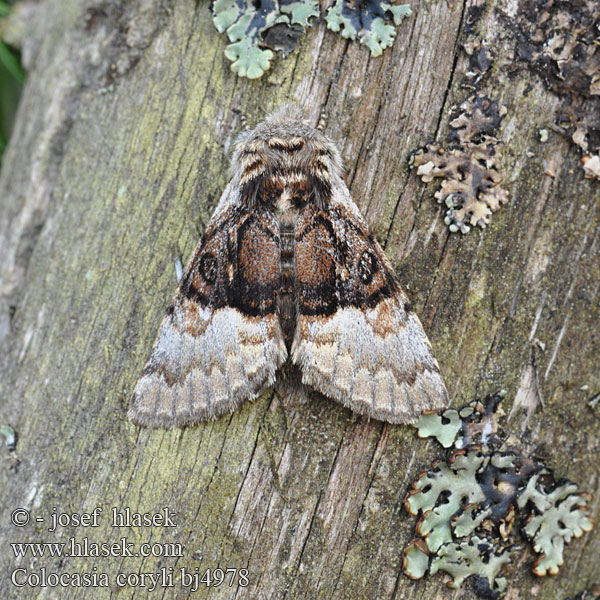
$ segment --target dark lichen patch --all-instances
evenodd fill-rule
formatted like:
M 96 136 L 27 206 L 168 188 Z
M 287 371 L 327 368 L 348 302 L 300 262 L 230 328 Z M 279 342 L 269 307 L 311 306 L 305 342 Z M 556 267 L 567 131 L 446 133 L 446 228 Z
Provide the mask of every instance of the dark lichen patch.
M 434 195 L 440 203 L 447 207 L 445 221 L 451 232 L 460 231 L 465 234 L 475 225 L 485 229 L 492 213 L 508 202 L 508 192 L 500 186 L 502 179 L 499 166 L 499 143 L 495 135 L 507 109 L 480 92 L 474 95 L 453 111 L 453 117 L 450 123 L 452 130 L 448 137 L 448 144 L 446 148 L 436 143 L 429 144 L 413 153 L 411 160 L 423 182 L 429 183 L 435 178 L 443 179 L 440 188 Z
M 414 424 L 418 431 L 418 436 L 422 438 L 433 437 L 445 448 L 454 447 L 460 449 L 477 444 L 482 445 L 489 445 L 493 442 L 497 442 L 498 422 L 499 418 L 505 415 L 502 409 L 502 402 L 506 393 L 502 391 L 487 397 L 483 400 L 477 399 L 459 409 L 448 409 L 440 414 L 434 411 L 426 413 Z
M 565 135 L 578 147 L 582 154 L 581 160 L 586 178 L 600 180 L 600 101 L 597 107 L 599 111 L 587 110 L 574 104 L 566 105 L 556 117 L 556 130 Z
M 472 78 L 484 76 L 489 71 L 493 64 L 493 56 L 490 48 L 484 44 L 473 39 L 473 45 L 468 44 L 462 45 L 469 58 L 469 71 L 466 75 Z
M 573 597 L 567 598 L 564 600 L 600 600 L 600 584 L 594 585 L 591 589 L 585 590 Z
M 406 546 L 403 558 L 403 569 L 406 575 L 414 579 L 421 579 L 429 571 L 432 575 L 441 569 L 451 576 L 450 586 L 456 588 L 467 578 L 473 577 L 475 590 L 484 597 L 499 598 L 507 588 L 507 581 L 501 574 L 516 549 L 518 527 L 538 555 L 532 569 L 535 575 L 556 574 L 562 564 L 565 544 L 592 528 L 593 523 L 586 513 L 592 496 L 578 491 L 577 485 L 567 480 L 556 480 L 551 471 L 539 461 L 524 455 L 520 449 L 509 445 L 498 426 L 499 418 L 504 415 L 501 405 L 504 393 L 487 396 L 484 400 L 477 399 L 458 410 L 448 409 L 440 414 L 430 413 L 422 416 L 415 425 L 421 437 L 435 437 L 445 448 L 452 447 L 452 453 L 444 460 L 435 461 L 429 470 L 418 474 L 405 500 L 406 511 L 419 518 L 416 525 L 417 538 Z
M 600 114 L 600 3 L 589 0 L 545 0 L 539 4 L 521 0 L 516 18 L 505 16 L 505 27 L 515 42 L 515 57 L 540 77 L 547 89 L 563 99 L 563 111 L 556 116 L 555 124 L 560 128 L 563 124 L 566 116 L 568 136 L 582 151 L 582 162 L 585 178 L 600 180 L 600 124 L 597 119 Z
M 492 50 L 482 38 L 482 34 L 478 31 L 479 25 L 486 10 L 486 4 L 485 0 L 474 0 L 467 10 L 465 15 L 464 24 L 461 34 L 461 39 L 460 43 L 463 49 L 469 58 L 469 70 L 465 75 L 471 85 L 480 81 L 490 70 L 493 65 L 494 61 Z
M 452 130 L 448 137 L 448 142 L 462 145 L 479 143 L 495 135 L 507 111 L 506 107 L 498 104 L 483 93 L 477 93 L 464 102 L 460 106 L 453 109 L 450 124 Z
M 588 0 L 547 0 L 541 3 L 533 3 L 522 0 L 518 13 L 516 36 L 517 55 L 528 64 L 530 68 L 538 74 L 552 91 L 560 95 L 600 96 L 600 48 L 598 44 L 600 15 L 600 3 Z
M 461 430 L 455 442 L 456 448 L 464 448 L 475 444 L 488 445 L 497 445 L 499 442 L 498 436 L 499 426 L 498 422 L 500 417 L 505 415 L 502 409 L 502 402 L 506 393 L 502 391 L 488 396 L 483 400 L 477 399 L 468 404 L 460 410 L 459 414 L 461 421 Z
M 474 0 L 467 9 L 465 16 L 465 22 L 463 30 L 463 34 L 467 35 L 471 35 L 475 34 L 476 27 L 485 12 L 486 6 L 486 0 Z
M 285 23 L 279 23 L 267 29 L 263 36 L 263 42 L 266 47 L 274 51 L 280 52 L 283 58 L 287 57 L 295 48 L 299 39 L 303 32 L 303 28 L 297 24 L 289 25 Z

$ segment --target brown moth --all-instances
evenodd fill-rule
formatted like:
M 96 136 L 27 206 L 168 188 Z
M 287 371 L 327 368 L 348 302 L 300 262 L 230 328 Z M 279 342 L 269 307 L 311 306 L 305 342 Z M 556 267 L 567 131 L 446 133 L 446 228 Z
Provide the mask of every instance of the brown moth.
M 277 370 L 288 360 L 300 369 L 302 382 L 363 415 L 395 423 L 412 423 L 422 412 L 447 406 L 448 396 L 428 339 L 380 246 L 371 235 L 343 180 L 341 156 L 335 144 L 319 130 L 304 123 L 298 107 L 286 105 L 237 139 L 231 167 L 231 179 L 185 271 L 159 331 L 147 365 L 135 387 L 128 415 L 133 422 L 150 427 L 176 427 L 216 418 L 237 408 L 243 402 L 256 397 L 275 382 Z

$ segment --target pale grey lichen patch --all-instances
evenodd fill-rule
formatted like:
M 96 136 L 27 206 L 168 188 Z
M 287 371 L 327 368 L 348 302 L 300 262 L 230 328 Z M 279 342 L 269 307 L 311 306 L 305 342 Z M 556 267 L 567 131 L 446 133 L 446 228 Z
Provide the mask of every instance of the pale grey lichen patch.
M 419 474 L 405 500 L 405 509 L 418 518 L 416 529 L 417 537 L 406 546 L 403 557 L 403 571 L 409 578 L 420 579 L 428 572 L 444 571 L 451 576 L 450 586 L 455 588 L 471 576 L 476 591 L 488 597 L 499 598 L 506 589 L 506 580 L 501 574 L 517 548 L 515 523 L 517 518 L 525 538 L 531 542 L 538 557 L 533 566 L 535 575 L 556 574 L 562 564 L 565 544 L 592 528 L 593 523 L 586 513 L 591 497 L 579 491 L 576 485 L 566 480 L 556 481 L 551 472 L 540 462 L 524 456 L 517 448 L 507 446 L 499 429 L 499 418 L 504 415 L 501 405 L 505 392 L 472 402 L 458 410 L 448 409 L 439 414 L 427 413 L 414 424 L 420 437 L 434 437 L 446 448 L 453 448 L 447 459 L 434 461 L 430 469 Z
M 434 195 L 438 202 L 445 205 L 447 209 L 444 221 L 452 232 L 468 233 L 472 226 L 487 227 L 491 214 L 509 201 L 508 192 L 501 187 L 502 177 L 499 164 L 500 144 L 494 135 L 507 112 L 506 107 L 500 105 L 482 93 L 477 93 L 461 104 L 457 114 L 450 122 L 451 131 L 446 149 L 440 143 L 431 143 L 413 153 L 411 163 L 424 183 L 428 183 L 439 177 L 442 181 L 440 188 Z
M 17 434 L 15 430 L 9 425 L 2 425 L 0 428 L 0 434 L 4 438 L 4 442 L 7 449 L 10 452 L 15 450 L 17 441 Z
M 572 0 L 568 2 L 549 2 L 539 6 L 523 1 L 517 16 L 516 25 L 517 48 L 520 60 L 527 62 L 529 67 L 541 77 L 544 82 L 551 90 L 560 95 L 591 97 L 600 96 L 600 48 L 598 44 L 598 21 L 600 17 L 600 4 L 587 0 Z M 511 25 L 515 25 L 514 19 Z
M 426 574 L 429 569 L 429 550 L 423 540 L 419 539 L 414 539 L 406 547 L 403 553 L 403 571 L 410 579 L 420 579 Z
M 485 457 L 477 449 L 470 452 L 458 451 L 450 456 L 447 463 L 441 461 L 432 465 L 431 470 L 423 473 L 413 483 L 413 488 L 409 493 L 405 501 L 405 507 L 411 515 L 422 515 L 416 526 L 417 533 L 424 539 L 429 550 L 435 553 L 442 545 L 452 541 L 452 517 L 460 511 L 461 507 L 486 501 L 482 488 L 477 483 L 477 475 L 482 470 Z
M 7 459 L 11 470 L 16 472 L 21 462 L 21 459 L 16 452 L 16 447 L 18 440 L 18 434 L 10 425 L 6 424 L 0 427 L 0 435 L 4 439 L 4 443 L 8 453 Z
M 211 7 L 214 25 L 220 33 L 226 33 L 231 43 L 225 48 L 225 55 L 232 63 L 231 68 L 237 75 L 252 79 L 259 78 L 270 68 L 275 52 L 280 52 L 284 58 L 295 48 L 305 28 L 315 23 L 321 16 L 319 0 L 262 0 L 258 2 L 250 0 L 213 0 Z M 396 27 L 412 13 L 408 4 L 396 5 L 380 0 L 368 0 L 358 3 L 347 0 L 335 0 L 325 18 L 329 29 L 340 33 L 343 37 L 359 41 L 369 47 L 373 56 L 380 56 L 384 49 L 392 45 L 396 34 Z
M 289 15 L 291 24 L 295 24 L 303 26 L 310 26 L 312 18 L 317 18 L 320 16 L 319 5 L 319 1 L 293 0 L 279 0 L 280 8 L 281 12 Z
M 453 409 L 449 409 L 441 415 L 435 411 L 424 413 L 415 424 L 418 430 L 418 436 L 422 438 L 431 437 L 435 437 L 444 448 L 448 448 L 453 445 L 462 426 L 462 422 L 457 411 Z

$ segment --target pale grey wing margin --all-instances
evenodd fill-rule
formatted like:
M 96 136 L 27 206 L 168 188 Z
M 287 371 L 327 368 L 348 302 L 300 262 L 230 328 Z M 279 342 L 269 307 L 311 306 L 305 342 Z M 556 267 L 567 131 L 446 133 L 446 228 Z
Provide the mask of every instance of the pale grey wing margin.
M 211 420 L 233 411 L 244 401 L 255 398 L 274 382 L 277 369 L 285 361 L 287 354 L 276 316 L 252 323 L 236 309 L 226 307 L 217 310 L 207 318 L 202 335 L 191 335 L 180 328 L 182 316 L 177 309 L 163 320 L 149 361 L 135 387 L 128 416 L 135 423 L 152 428 L 182 427 L 201 421 Z
M 237 306 L 230 306 L 233 286 L 249 285 L 243 274 L 237 274 L 239 265 L 227 263 L 227 246 L 235 242 L 240 212 L 224 210 L 213 217 L 187 268 L 170 307 L 161 325 L 149 360 L 134 390 L 128 416 L 134 423 L 153 428 L 179 427 L 216 418 L 235 409 L 246 400 L 255 398 L 274 382 L 277 369 L 288 357 L 278 317 L 274 311 L 256 316 L 246 315 L 242 302 Z M 266 255 L 260 257 L 262 264 L 279 264 L 279 251 L 277 243 L 263 244 Z M 245 231 L 251 231 L 252 224 L 246 223 Z M 256 235 L 267 235 L 261 229 Z M 273 281 L 264 288 L 272 289 Z
M 419 320 L 414 313 L 405 316 L 399 303 L 392 298 L 383 301 L 375 308 L 365 312 L 354 307 L 340 308 L 332 316 L 325 319 L 311 316 L 300 316 L 292 350 L 292 361 L 301 368 L 303 382 L 360 414 L 393 423 L 413 423 L 423 411 L 439 409 L 448 405 L 448 395 L 428 340 Z M 382 318 L 389 320 L 390 328 L 382 328 Z

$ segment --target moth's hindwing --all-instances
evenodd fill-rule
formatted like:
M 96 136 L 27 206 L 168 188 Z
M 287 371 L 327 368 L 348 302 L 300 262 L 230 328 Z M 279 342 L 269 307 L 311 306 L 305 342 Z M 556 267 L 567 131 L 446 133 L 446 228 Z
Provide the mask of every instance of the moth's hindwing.
M 298 295 L 298 321 L 291 352 L 293 362 L 301 368 L 303 382 L 361 414 L 394 423 L 412 423 L 424 410 L 435 409 L 448 405 L 448 396 L 429 342 L 418 318 L 412 310 L 381 248 L 369 233 L 366 226 L 345 189 L 337 192 L 327 208 L 319 208 L 308 204 L 301 214 L 296 225 L 296 271 Z
M 195 250 L 161 326 L 149 360 L 135 388 L 128 416 L 136 423 L 150 427 L 174 427 L 216 418 L 235 409 L 245 400 L 254 398 L 274 382 L 277 368 L 285 361 L 287 354 L 277 314 L 277 293 L 280 283 L 278 224 L 267 211 L 247 212 L 231 207 L 213 216 L 202 239 Z

